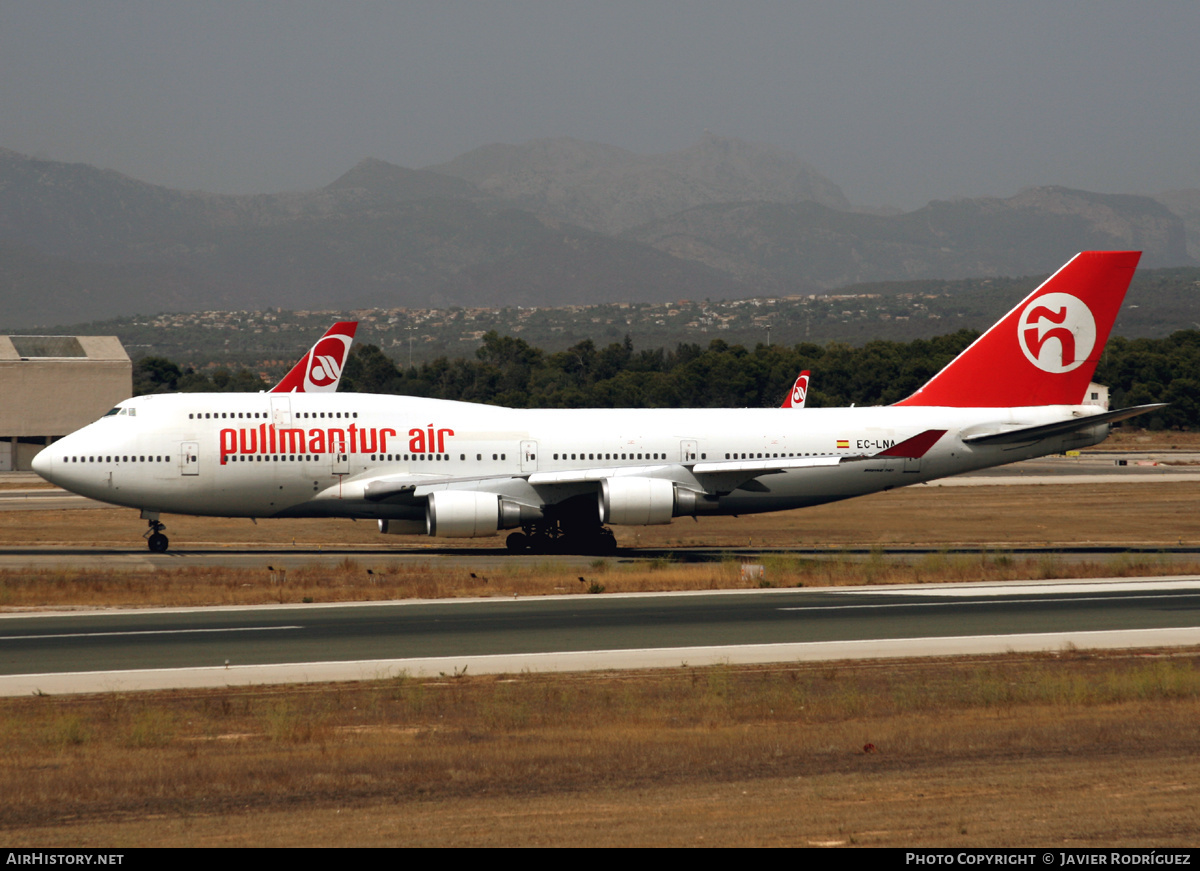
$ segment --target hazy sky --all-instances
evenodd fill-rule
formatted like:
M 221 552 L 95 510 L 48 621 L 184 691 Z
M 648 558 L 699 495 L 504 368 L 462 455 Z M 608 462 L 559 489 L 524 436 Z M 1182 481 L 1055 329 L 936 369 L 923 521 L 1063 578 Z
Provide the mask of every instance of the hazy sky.
M 1141 193 L 1200 185 L 1200 2 L 1075 0 L 837 3 L 671 0 L 552 2 L 325 2 L 270 0 L 240 2 L 0 0 L 0 146 L 53 159 L 91 163 L 172 187 L 236 193 L 310 189 L 324 185 L 368 155 L 415 168 L 444 161 L 481 144 L 562 136 L 609 143 L 647 154 L 693 145 L 705 130 L 791 150 L 842 187 L 853 203 L 916 208 L 933 198 L 1013 194 L 1026 185 L 1057 184 L 1104 192 Z

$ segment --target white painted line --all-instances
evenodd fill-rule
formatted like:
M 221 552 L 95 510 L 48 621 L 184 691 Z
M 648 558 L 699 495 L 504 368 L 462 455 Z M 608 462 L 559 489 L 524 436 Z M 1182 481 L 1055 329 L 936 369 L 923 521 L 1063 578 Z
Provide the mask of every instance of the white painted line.
M 920 601 L 918 602 L 901 602 L 852 605 L 779 607 L 778 611 L 829 611 L 863 609 L 882 609 L 896 608 L 970 606 L 995 605 L 990 601 L 966 602 L 961 601 L 941 602 Z M 1005 604 L 1071 603 L 1098 601 L 1111 602 L 1115 601 L 1124 602 L 1141 599 L 1159 599 L 1172 600 L 1176 598 L 1173 594 L 1167 592 L 1153 595 L 1142 595 L 1114 597 L 1110 596 L 1085 596 L 1056 598 L 1044 597 L 1008 600 Z
M 1044 593 L 1072 593 L 1123 592 L 1153 590 L 1200 590 L 1200 578 L 1193 576 L 1167 577 L 1135 579 L 1099 579 L 1080 581 L 1052 581 L 977 582 L 967 585 L 952 584 L 912 586 L 878 586 L 871 588 L 825 588 L 831 591 L 849 595 L 876 594 L 890 592 L 902 593 L 907 596 L 952 597 L 1013 595 L 1015 591 L 1023 593 L 1034 590 Z
M 0 641 L 14 641 L 71 638 L 112 637 L 126 636 L 175 635 L 264 631 L 299 630 L 305 627 L 297 626 L 268 626 L 167 630 L 142 630 L 70 633 L 0 636 Z

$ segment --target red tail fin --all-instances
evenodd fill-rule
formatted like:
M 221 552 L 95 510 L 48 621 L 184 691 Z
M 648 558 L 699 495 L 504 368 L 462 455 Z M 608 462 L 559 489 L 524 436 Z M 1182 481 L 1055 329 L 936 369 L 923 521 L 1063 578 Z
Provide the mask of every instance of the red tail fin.
M 1011 407 L 1045 405 L 1076 405 L 1082 401 L 1138 262 L 1141 252 L 1080 252 L 915 393 L 896 405 L 960 407 Z
M 805 404 L 810 378 L 810 370 L 804 370 L 799 375 L 791 391 L 785 399 L 781 406 L 783 408 L 803 408 Z
M 310 350 L 269 393 L 307 392 L 335 392 L 356 331 L 357 322 L 339 322 L 334 324 Z

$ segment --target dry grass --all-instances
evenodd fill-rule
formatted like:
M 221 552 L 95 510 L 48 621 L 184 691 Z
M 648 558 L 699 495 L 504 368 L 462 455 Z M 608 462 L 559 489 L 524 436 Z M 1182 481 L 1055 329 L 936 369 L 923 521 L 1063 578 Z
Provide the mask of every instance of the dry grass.
M 1103 452 L 1116 450 L 1137 451 L 1162 451 L 1169 450 L 1192 451 L 1200 450 L 1200 431 L 1153 431 L 1128 428 L 1116 428 L 1103 443 L 1090 450 Z
M 969 661 L 804 665 L 633 673 L 395 681 L 273 691 L 243 689 L 0 701 L 3 743 L 0 830 L 12 846 L 63 844 L 153 845 L 484 844 L 940 844 L 1193 845 L 1200 816 L 1200 651 L 1167 656 L 1010 656 Z

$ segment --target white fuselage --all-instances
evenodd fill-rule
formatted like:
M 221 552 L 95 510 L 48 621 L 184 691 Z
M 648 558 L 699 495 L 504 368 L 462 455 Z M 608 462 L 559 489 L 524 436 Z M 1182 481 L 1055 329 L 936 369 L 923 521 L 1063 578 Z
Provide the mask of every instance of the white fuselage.
M 367 499 L 368 486 L 385 480 L 414 481 L 418 497 L 441 490 L 484 491 L 539 509 L 597 492 L 604 477 L 664 478 L 715 498 L 710 513 L 735 514 L 780 510 L 823 503 L 1097 443 L 1107 435 L 1106 423 L 1057 437 L 1013 445 L 971 446 L 961 438 L 985 429 L 1035 425 L 1096 413 L 1098 408 L 1079 406 L 1000 408 L 882 407 L 811 409 L 637 409 L 526 410 L 411 397 L 359 394 L 157 394 L 129 399 L 105 417 L 44 449 L 34 466 L 46 479 L 87 497 L 152 512 L 249 517 L 349 517 L 418 520 L 423 510 L 411 500 Z M 869 457 L 931 428 L 947 432 L 919 459 Z M 745 468 L 761 459 L 765 472 L 755 476 Z M 837 462 L 848 457 L 866 457 L 859 462 Z

